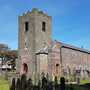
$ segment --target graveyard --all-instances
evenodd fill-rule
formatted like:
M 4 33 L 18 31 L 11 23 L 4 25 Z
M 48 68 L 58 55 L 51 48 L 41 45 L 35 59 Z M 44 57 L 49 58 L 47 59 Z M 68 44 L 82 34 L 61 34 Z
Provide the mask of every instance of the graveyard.
M 33 85 L 32 81 L 29 77 L 29 79 L 26 79 L 26 77 L 22 76 L 20 80 L 20 78 L 17 79 L 17 82 L 15 78 L 13 78 L 11 85 L 8 79 L 7 81 L 4 77 L 0 77 L 0 90 L 20 90 L 22 87 L 22 90 L 89 90 L 90 86 L 89 82 L 90 84 L 90 80 L 81 80 L 80 84 L 79 85 L 77 84 L 65 84 L 66 82 L 65 83 L 63 79 L 62 82 L 61 79 L 59 83 L 56 77 L 55 80 L 53 82 L 46 80 L 45 81 L 45 77 L 42 81 L 42 85 L 40 81 L 38 84 L 39 85 Z M 66 88 L 63 89 L 60 89 L 60 87 L 61 85 Z M 61 83 L 62 83 L 64 84 L 62 85 Z M 20 83 L 21 81 L 21 85 Z

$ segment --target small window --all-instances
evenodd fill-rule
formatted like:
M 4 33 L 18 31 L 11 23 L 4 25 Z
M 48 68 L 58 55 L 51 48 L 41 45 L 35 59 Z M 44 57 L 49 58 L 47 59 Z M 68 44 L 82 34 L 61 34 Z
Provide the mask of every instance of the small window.
M 42 31 L 44 31 L 45 33 L 46 29 L 46 23 L 44 22 L 42 22 Z
M 60 64 L 56 64 L 56 67 L 60 66 L 58 65 Z
M 26 36 L 25 41 L 25 48 L 28 48 L 28 41 Z
M 26 33 L 29 29 L 29 22 L 25 22 L 25 31 Z
M 27 48 L 27 43 L 25 41 L 25 48 Z

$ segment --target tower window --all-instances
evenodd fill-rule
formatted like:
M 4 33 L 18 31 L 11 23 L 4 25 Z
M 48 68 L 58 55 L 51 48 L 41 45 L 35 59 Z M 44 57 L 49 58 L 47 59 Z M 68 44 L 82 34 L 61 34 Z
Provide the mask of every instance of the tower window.
M 29 22 L 25 22 L 25 31 L 26 33 L 29 29 Z
M 42 22 L 42 31 L 44 31 L 45 33 L 46 29 L 46 23 L 44 22 Z
M 56 64 L 56 67 L 60 66 L 58 65 L 60 64 Z
M 25 40 L 25 48 L 28 48 L 28 39 L 26 35 Z

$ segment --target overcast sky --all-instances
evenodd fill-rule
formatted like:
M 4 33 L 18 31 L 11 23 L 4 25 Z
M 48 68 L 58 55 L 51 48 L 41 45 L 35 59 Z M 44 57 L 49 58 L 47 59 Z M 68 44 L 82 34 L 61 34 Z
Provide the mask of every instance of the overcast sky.
M 65 43 L 71 44 L 75 46 L 81 47 L 82 46 L 87 49 L 90 50 L 90 0 L 0 0 L 0 43 L 4 43 L 9 45 L 12 49 L 16 49 L 18 46 L 18 16 L 25 12 L 29 10 L 31 11 L 32 8 L 39 8 L 37 9 L 42 10 L 46 13 L 48 13 L 48 15 L 52 16 L 52 36 L 53 40 L 56 40 L 61 41 Z

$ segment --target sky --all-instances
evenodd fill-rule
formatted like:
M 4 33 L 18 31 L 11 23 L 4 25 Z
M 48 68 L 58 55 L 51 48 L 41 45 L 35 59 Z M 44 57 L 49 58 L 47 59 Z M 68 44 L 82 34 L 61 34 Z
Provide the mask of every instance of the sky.
M 38 8 L 38 9 L 43 11 L 49 15 L 50 16 L 52 16 L 52 39 L 55 40 L 61 41 L 65 43 L 73 45 L 78 47 L 82 47 L 83 45 L 83 48 L 90 50 L 90 0 L 0 0 L 0 43 L 4 43 L 8 45 L 11 49 L 17 49 L 18 47 L 18 16 L 25 12 L 33 10 L 31 9 L 34 8 Z

